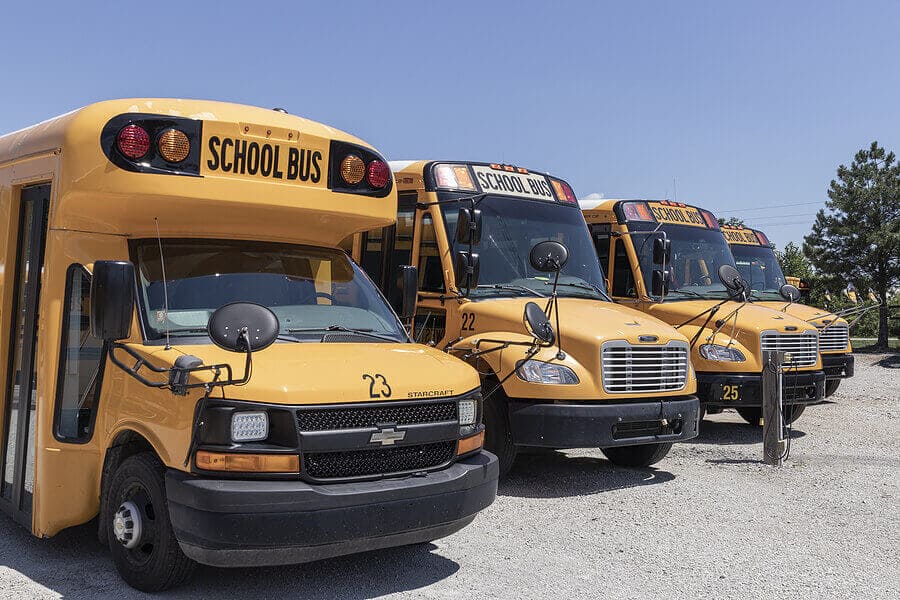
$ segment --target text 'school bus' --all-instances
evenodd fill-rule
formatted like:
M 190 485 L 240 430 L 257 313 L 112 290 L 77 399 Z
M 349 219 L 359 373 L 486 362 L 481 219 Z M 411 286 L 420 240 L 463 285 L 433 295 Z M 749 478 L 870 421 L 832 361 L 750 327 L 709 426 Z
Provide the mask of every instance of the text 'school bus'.
M 487 449 L 500 457 L 501 475 L 511 467 L 521 447 L 567 448 L 598 447 L 613 463 L 642 467 L 662 460 L 674 442 L 693 438 L 697 433 L 699 405 L 685 337 L 660 321 L 610 302 L 587 229 L 569 184 L 547 175 L 508 165 L 417 161 L 392 164 L 400 193 L 396 226 L 374 229 L 355 238 L 355 255 L 374 281 L 381 283 L 389 300 L 398 306 L 404 289 L 397 275 L 405 265 L 417 265 L 419 294 L 412 336 L 470 362 L 483 376 Z
M 697 373 L 699 396 L 705 412 L 716 413 L 725 408 L 734 408 L 748 423 L 759 424 L 761 416 L 762 351 L 785 351 L 785 375 L 783 379 L 784 420 L 789 423 L 797 419 L 808 404 L 818 402 L 823 398 L 825 376 L 818 350 L 819 336 L 815 327 L 800 318 L 750 302 L 750 292 L 735 266 L 734 260 L 716 219 L 711 212 L 681 203 L 662 201 L 605 200 L 581 204 L 601 263 L 606 268 L 613 298 L 673 325 L 690 339 L 692 363 Z
M 752 289 L 751 298 L 754 303 L 793 315 L 815 326 L 819 331 L 819 348 L 826 377 L 824 396 L 829 398 L 837 389 L 841 379 L 852 377 L 854 373 L 854 359 L 849 337 L 849 325 L 845 319 L 833 315 L 829 311 L 798 303 L 784 298 L 781 292 L 782 286 L 786 284 L 795 285 L 783 273 L 772 246 L 763 232 L 743 227 L 722 226 L 722 231 L 729 245 L 737 267 Z
M 483 450 L 480 380 L 472 367 L 437 350 L 413 343 L 380 292 L 337 244 L 353 232 L 391 225 L 395 218 L 396 192 L 390 168 L 373 148 L 346 133 L 277 111 L 216 102 L 138 99 L 101 102 L 0 138 L 0 211 L 2 215 L 2 325 L 4 382 L 0 506 L 40 538 L 99 516 L 99 532 L 124 580 L 139 590 L 159 590 L 185 579 L 194 561 L 222 567 L 283 564 L 436 539 L 463 528 L 496 497 L 497 458 Z M 347 163 L 361 176 L 350 183 L 337 172 Z

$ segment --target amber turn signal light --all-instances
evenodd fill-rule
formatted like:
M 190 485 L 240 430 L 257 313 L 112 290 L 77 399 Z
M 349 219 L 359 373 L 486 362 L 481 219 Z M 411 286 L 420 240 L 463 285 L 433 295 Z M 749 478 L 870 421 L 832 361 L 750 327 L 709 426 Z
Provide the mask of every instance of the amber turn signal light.
M 212 471 L 250 472 L 281 473 L 299 473 L 300 460 L 298 455 L 278 454 L 219 453 L 200 450 L 196 453 L 195 462 L 197 468 Z
M 188 137 L 184 132 L 170 128 L 165 131 L 159 136 L 158 143 L 158 149 L 160 154 L 166 161 L 174 163 L 183 161 L 188 155 L 190 151 L 190 142 Z
M 462 455 L 478 449 L 482 447 L 484 443 L 484 438 L 485 434 L 483 429 L 482 431 L 475 435 L 458 440 L 457 449 L 457 455 Z
M 356 185 L 362 180 L 366 173 L 366 167 L 364 162 L 360 157 L 353 154 L 349 154 L 340 162 L 340 173 L 343 180 L 350 185 Z

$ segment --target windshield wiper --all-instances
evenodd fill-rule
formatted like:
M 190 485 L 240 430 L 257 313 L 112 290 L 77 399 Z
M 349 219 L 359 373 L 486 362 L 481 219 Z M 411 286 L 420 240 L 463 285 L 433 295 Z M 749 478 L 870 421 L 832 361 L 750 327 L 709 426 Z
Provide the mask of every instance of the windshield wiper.
M 194 327 L 192 328 L 185 328 L 169 329 L 168 333 L 172 334 L 181 333 L 207 333 L 208 331 L 207 327 Z
M 509 290 L 523 292 L 543 298 L 547 296 L 535 290 L 526 286 L 511 284 L 490 284 L 488 285 L 478 285 L 476 289 L 486 289 Z
M 689 295 L 700 298 L 705 298 L 707 297 L 697 292 L 689 290 L 683 290 L 680 289 L 676 290 L 669 290 L 667 294 L 677 293 L 687 295 Z
M 293 328 L 288 330 L 288 333 L 330 332 L 338 331 L 340 332 L 351 333 L 382 340 L 394 343 L 398 343 L 400 340 L 386 336 L 381 335 L 374 333 L 369 329 L 362 329 L 350 328 L 339 325 L 330 325 L 326 327 L 300 328 Z
M 561 286 L 565 286 L 574 287 L 599 293 L 602 297 L 608 301 L 612 302 L 612 300 L 600 287 L 590 283 L 564 282 L 560 282 L 556 285 Z M 545 282 L 545 285 L 554 285 L 553 282 Z

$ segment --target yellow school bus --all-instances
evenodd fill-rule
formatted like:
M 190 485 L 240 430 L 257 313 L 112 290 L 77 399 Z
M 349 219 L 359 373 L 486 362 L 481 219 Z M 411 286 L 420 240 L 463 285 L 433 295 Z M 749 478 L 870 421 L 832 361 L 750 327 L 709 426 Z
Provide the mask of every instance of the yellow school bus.
M 600 448 L 610 461 L 624 466 L 645 466 L 662 460 L 674 442 L 696 437 L 699 405 L 695 394 L 695 378 L 688 360 L 688 339 L 658 320 L 610 302 L 587 229 L 571 187 L 563 180 L 517 166 L 471 162 L 420 161 L 392 163 L 399 190 L 396 225 L 372 229 L 354 238 L 354 256 L 398 307 L 403 291 L 398 273 L 406 265 L 418 266 L 418 299 L 413 326 L 413 337 L 472 363 L 482 375 L 485 410 L 486 448 L 500 457 L 501 475 L 511 468 L 518 452 L 525 448 Z
M 783 380 L 784 420 L 789 423 L 797 419 L 807 405 L 823 399 L 825 377 L 819 352 L 819 335 L 814 325 L 792 315 L 750 302 L 750 293 L 736 268 L 731 253 L 716 219 L 711 212 L 684 203 L 667 201 L 609 199 L 582 205 L 601 262 L 607 270 L 612 297 L 618 302 L 654 316 L 674 326 L 690 339 L 691 357 L 698 378 L 698 393 L 705 413 L 716 413 L 725 408 L 734 408 L 750 424 L 760 424 L 761 406 L 762 351 L 782 351 L 787 353 Z
M 828 398 L 836 391 L 842 379 L 852 377 L 854 372 L 854 359 L 849 337 L 849 324 L 845 319 L 837 317 L 828 311 L 798 303 L 782 295 L 782 286 L 788 284 L 800 288 L 801 282 L 797 278 L 785 277 L 771 244 L 763 232 L 751 228 L 723 226 L 722 232 L 729 245 L 737 267 L 752 289 L 751 299 L 757 304 L 795 316 L 815 326 L 819 331 L 821 357 L 826 377 L 824 396 Z
M 440 351 L 413 343 L 380 292 L 337 244 L 349 234 L 394 222 L 397 190 L 390 169 L 374 148 L 348 134 L 280 111 L 210 101 L 135 99 L 97 103 L 0 138 L 0 207 L 3 249 L 0 282 L 5 392 L 2 399 L 0 508 L 40 538 L 98 517 L 100 535 L 124 580 L 140 590 L 159 590 L 185 580 L 195 562 L 221 566 L 276 565 L 432 540 L 460 530 L 496 497 L 497 458 L 482 450 L 480 379 L 472 367 Z

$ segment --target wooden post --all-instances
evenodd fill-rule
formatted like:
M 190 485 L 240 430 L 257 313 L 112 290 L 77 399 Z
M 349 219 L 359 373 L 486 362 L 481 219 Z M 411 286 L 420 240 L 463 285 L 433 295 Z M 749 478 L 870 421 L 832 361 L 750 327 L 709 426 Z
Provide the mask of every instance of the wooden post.
M 783 378 L 782 364 L 784 356 L 782 352 L 772 351 L 763 351 L 763 360 L 764 364 L 761 389 L 764 443 L 763 448 L 765 463 L 776 466 L 782 466 L 785 447 L 785 442 L 782 437 L 783 427 L 782 400 Z

